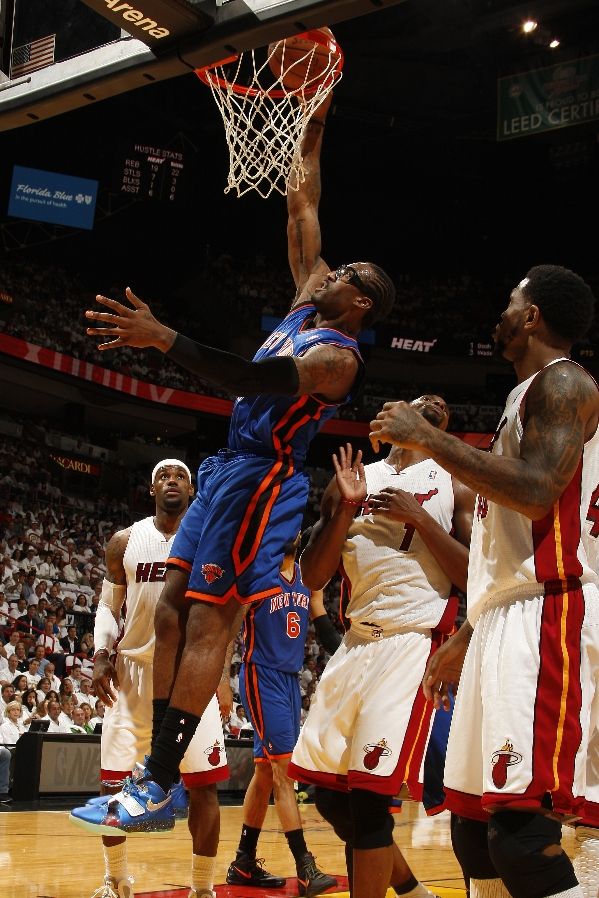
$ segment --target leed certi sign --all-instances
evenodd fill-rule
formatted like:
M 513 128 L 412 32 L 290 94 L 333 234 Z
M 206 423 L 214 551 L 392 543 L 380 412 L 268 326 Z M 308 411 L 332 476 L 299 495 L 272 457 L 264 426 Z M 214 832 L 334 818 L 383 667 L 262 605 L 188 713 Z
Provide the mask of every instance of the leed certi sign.
M 498 97 L 497 140 L 501 141 L 573 126 L 599 119 L 599 55 L 594 55 L 526 72 L 508 76 L 498 79 Z

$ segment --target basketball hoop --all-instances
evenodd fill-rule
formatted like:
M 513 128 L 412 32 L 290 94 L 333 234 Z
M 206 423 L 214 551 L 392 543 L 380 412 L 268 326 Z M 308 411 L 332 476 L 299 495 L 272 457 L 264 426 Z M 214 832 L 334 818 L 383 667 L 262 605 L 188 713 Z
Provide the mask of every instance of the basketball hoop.
M 285 196 L 289 189 L 297 190 L 305 177 L 301 148 L 308 122 L 341 77 L 344 59 L 341 47 L 320 28 L 295 36 L 309 48 L 299 54 L 295 47 L 294 62 L 286 66 L 286 41 L 280 41 L 263 48 L 246 51 L 197 70 L 196 75 L 209 86 L 223 120 L 229 153 L 229 170 L 225 192 L 236 190 L 238 198 L 253 188 L 265 199 L 274 189 Z

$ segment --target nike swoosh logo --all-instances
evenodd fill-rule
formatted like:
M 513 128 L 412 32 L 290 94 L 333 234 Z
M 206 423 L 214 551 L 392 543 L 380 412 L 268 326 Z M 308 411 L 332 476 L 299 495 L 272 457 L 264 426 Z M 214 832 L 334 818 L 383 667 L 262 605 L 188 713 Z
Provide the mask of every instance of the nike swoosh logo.
M 298 877 L 297 881 L 302 885 L 305 887 L 307 887 L 309 880 L 304 881 Z
M 240 875 L 248 879 L 251 879 L 252 875 L 252 874 L 239 869 L 240 868 L 234 867 L 234 870 Z
M 152 800 L 149 798 L 146 807 L 148 811 L 153 812 L 160 810 L 171 802 L 170 794 L 164 801 L 154 804 Z

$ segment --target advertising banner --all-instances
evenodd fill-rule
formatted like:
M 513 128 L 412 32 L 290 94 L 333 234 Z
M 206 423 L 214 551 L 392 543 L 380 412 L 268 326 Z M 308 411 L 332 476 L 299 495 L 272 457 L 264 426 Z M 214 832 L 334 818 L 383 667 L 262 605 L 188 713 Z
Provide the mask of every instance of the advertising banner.
M 18 166 L 14 166 L 9 201 L 8 214 L 17 218 L 44 222 L 89 230 L 93 228 L 98 186 L 98 181 L 52 172 Z
M 497 140 L 502 141 L 572 126 L 599 119 L 599 55 L 595 55 L 498 79 L 498 101 Z

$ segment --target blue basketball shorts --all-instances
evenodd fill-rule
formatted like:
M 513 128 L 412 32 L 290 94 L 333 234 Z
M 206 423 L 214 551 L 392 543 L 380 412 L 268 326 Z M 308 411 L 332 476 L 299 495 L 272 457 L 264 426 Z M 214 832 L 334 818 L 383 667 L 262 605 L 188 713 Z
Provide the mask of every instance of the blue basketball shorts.
M 222 449 L 216 456 L 209 457 L 201 464 L 197 476 L 197 493 L 179 526 L 167 565 L 190 572 L 186 598 L 225 605 L 232 597 L 242 604 L 250 603 L 276 594 L 280 589 L 278 578 L 286 544 L 295 538 L 300 529 L 309 489 L 309 478 L 301 471 L 295 470 L 292 459 L 287 456 L 267 457 Z
M 254 728 L 254 757 L 256 762 L 263 762 L 291 756 L 300 733 L 301 696 L 297 673 L 283 672 L 249 662 L 242 664 L 239 674 L 240 697 Z

